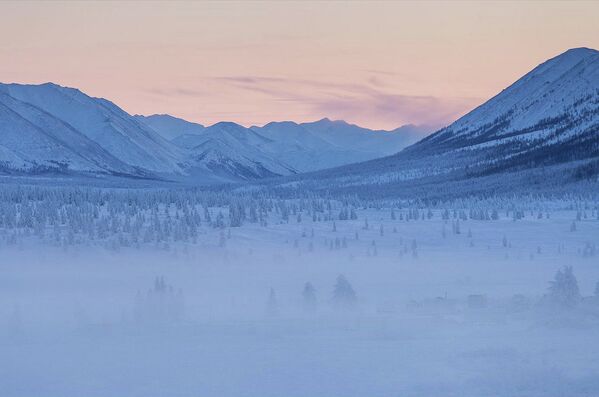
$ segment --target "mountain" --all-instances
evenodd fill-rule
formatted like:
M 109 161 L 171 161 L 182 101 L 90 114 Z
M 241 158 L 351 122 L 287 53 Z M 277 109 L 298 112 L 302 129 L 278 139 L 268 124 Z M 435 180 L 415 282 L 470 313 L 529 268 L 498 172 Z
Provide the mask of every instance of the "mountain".
M 304 172 L 327 168 L 368 159 L 368 155 L 359 151 L 349 151 L 330 143 L 303 127 L 303 125 L 292 122 L 271 122 L 262 127 L 251 127 L 252 131 L 266 138 L 266 140 L 257 146 L 262 150 L 280 161 L 284 161 L 299 172 Z
M 405 147 L 430 133 L 426 127 L 412 129 L 408 126 L 397 129 L 393 131 L 371 130 L 341 121 L 332 121 L 326 118 L 315 122 L 298 124 L 291 122 L 273 122 L 261 127 L 251 127 L 254 131 L 270 139 L 271 143 L 262 147 L 266 151 L 280 160 L 285 161 L 296 169 L 302 172 L 324 169 L 377 158 L 396 153 Z
M 207 127 L 167 115 L 132 116 L 108 100 L 91 97 L 76 89 L 48 83 L 40 85 L 0 84 L 0 173 L 77 173 L 167 179 L 194 183 L 240 181 L 290 175 L 361 161 L 385 155 L 398 148 L 410 139 L 408 134 L 372 131 L 344 123 L 325 120 L 300 125 L 292 122 L 270 123 L 263 127 L 246 128 L 235 123 L 223 122 Z M 349 143 L 344 144 L 344 133 Z
M 90 97 L 78 90 L 48 83 L 40 85 L 0 84 L 0 93 L 6 112 L 11 114 L 12 119 L 3 119 L 3 137 L 17 133 L 19 129 L 13 128 L 11 120 L 18 123 L 23 129 L 25 123 L 28 129 L 36 131 L 55 143 L 61 142 L 59 150 L 56 146 L 54 152 L 59 151 L 61 160 L 60 168 L 87 171 L 96 171 L 97 166 L 107 173 L 119 173 L 124 172 L 136 176 L 148 175 L 150 173 L 182 174 L 180 161 L 182 154 L 181 149 L 165 140 L 159 135 L 136 120 L 112 103 L 104 99 Z M 55 160 L 51 152 L 29 152 L 29 146 L 21 146 L 16 151 L 35 163 L 48 164 Z M 85 165 L 79 161 L 79 156 L 93 161 L 94 166 Z M 2 139 L 1 143 L 5 148 L 4 152 L 11 150 Z M 79 155 L 72 157 L 73 152 Z
M 66 123 L 52 116 L 38 108 L 9 96 L 0 85 L 0 129 L 1 133 L 0 148 L 0 170 L 32 170 L 39 172 L 55 169 L 62 170 L 68 169 L 81 172 L 91 172 L 127 174 L 134 174 L 138 171 L 133 167 L 119 160 L 95 142 Z
M 204 131 L 205 127 L 200 124 L 191 122 L 165 114 L 156 114 L 151 116 L 135 115 L 134 117 L 158 133 L 164 138 L 170 141 L 182 135 L 199 135 Z
M 341 120 L 332 121 L 326 118 L 315 122 L 301 124 L 302 127 L 330 143 L 346 150 L 360 150 L 364 152 L 372 152 L 375 157 L 380 157 L 396 153 L 421 139 L 434 130 L 434 127 L 424 126 L 406 125 L 390 131 L 366 129 L 346 122 Z
M 350 193 L 367 192 L 385 196 L 412 194 L 431 197 L 456 193 L 460 190 L 494 192 L 508 191 L 513 188 L 541 188 L 587 179 L 595 182 L 599 173 L 599 52 L 588 48 L 578 48 L 570 50 L 541 64 L 494 97 L 455 122 L 394 155 L 366 162 L 300 176 L 294 179 L 303 181 L 303 188 L 325 186 Z
M 578 48 L 569 50 L 537 67 L 496 96 L 454 123 L 420 142 L 412 150 L 453 151 L 465 148 L 483 153 L 503 153 L 503 158 L 492 158 L 495 169 L 500 164 L 506 167 L 520 165 L 524 162 L 530 165 L 541 165 L 598 156 L 597 141 L 599 137 L 599 52 L 588 48 Z
M 298 172 L 285 163 L 274 158 L 259 149 L 261 145 L 268 143 L 268 139 L 251 130 L 232 122 L 220 122 L 204 129 L 200 135 L 183 135 L 174 139 L 172 142 L 189 151 L 189 155 L 195 164 L 219 175 L 232 174 L 243 180 L 256 179 L 281 175 L 289 175 Z
M 326 119 L 310 123 L 280 122 L 271 122 L 261 127 L 255 126 L 248 128 L 229 122 L 221 122 L 209 127 L 197 128 L 191 123 L 176 118 L 179 128 L 169 122 L 155 129 L 165 137 L 177 135 L 170 141 L 182 148 L 194 151 L 194 158 L 201 158 L 204 151 L 210 150 L 222 159 L 235 155 L 257 160 L 267 169 L 271 170 L 272 174 L 285 175 L 317 170 L 373 159 L 395 153 L 429 133 L 431 129 L 427 127 L 405 126 L 392 131 L 372 130 L 360 127 L 341 121 L 333 121 Z M 178 134 L 185 129 L 191 133 Z M 182 123 L 189 123 L 186 128 L 181 127 Z M 231 148 L 235 148 L 235 153 L 231 152 Z M 256 177 L 264 177 L 261 173 Z

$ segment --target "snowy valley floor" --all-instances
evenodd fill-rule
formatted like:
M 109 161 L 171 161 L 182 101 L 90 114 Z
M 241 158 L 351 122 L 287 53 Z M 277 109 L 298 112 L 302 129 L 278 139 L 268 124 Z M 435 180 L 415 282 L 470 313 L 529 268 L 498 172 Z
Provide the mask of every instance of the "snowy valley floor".
M 458 235 L 456 219 L 442 220 L 441 211 L 434 211 L 431 219 L 391 220 L 389 210 L 362 210 L 357 220 L 314 222 L 306 216 L 299 224 L 294 217 L 283 225 L 272 219 L 267 227 L 247 223 L 237 228 L 220 230 L 203 226 L 196 242 L 111 250 L 91 244 L 58 247 L 28 239 L 0 248 L 0 386 L 1 396 L 213 396 L 217 397 L 448 396 L 599 396 L 599 297 L 593 295 L 599 276 L 599 222 L 594 211 L 572 225 L 578 212 L 564 210 L 530 214 L 516 221 L 501 211 L 498 221 L 461 220 Z M 557 270 L 572 265 L 583 299 L 573 308 L 558 308 L 545 304 L 543 298 Z M 356 292 L 356 306 L 341 307 L 333 301 L 334 284 L 342 273 Z M 306 281 L 314 285 L 316 302 L 301 297 Z

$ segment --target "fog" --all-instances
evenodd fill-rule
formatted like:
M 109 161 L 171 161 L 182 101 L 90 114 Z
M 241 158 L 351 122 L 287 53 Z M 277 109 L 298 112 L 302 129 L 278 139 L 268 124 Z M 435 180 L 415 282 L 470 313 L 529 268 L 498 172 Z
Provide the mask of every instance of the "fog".
M 360 209 L 353 220 L 269 219 L 269 224 L 245 223 L 238 227 L 201 227 L 196 243 L 175 241 L 108 248 L 82 239 L 72 244 L 54 243 L 22 234 L 15 240 L 4 230 L 0 252 L 0 384 L 1 396 L 369 396 L 590 396 L 599 392 L 599 296 L 595 290 L 599 277 L 597 252 L 599 226 L 595 209 L 582 216 L 574 210 L 528 211 L 517 218 L 503 209 L 496 220 L 461 219 L 437 209 L 408 220 L 409 211 Z

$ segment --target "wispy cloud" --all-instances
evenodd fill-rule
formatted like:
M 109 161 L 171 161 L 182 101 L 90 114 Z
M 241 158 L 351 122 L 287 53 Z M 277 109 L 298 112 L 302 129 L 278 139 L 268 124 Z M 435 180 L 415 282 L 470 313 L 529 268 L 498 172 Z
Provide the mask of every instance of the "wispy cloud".
M 188 97 L 196 97 L 209 96 L 211 92 L 203 90 L 175 87 L 169 88 L 150 88 L 145 90 L 151 94 L 169 97 L 179 97 L 183 96 Z
M 410 123 L 414 124 L 443 125 L 452 121 L 481 102 L 481 98 L 442 98 L 431 96 L 406 95 L 389 92 L 382 77 L 372 76 L 366 79 L 364 83 L 341 83 L 315 80 L 245 75 L 215 77 L 218 81 L 240 89 L 269 96 L 273 100 L 279 102 L 291 102 L 298 106 L 304 107 L 305 113 L 313 113 L 315 117 L 333 117 L 373 125 L 397 126 Z

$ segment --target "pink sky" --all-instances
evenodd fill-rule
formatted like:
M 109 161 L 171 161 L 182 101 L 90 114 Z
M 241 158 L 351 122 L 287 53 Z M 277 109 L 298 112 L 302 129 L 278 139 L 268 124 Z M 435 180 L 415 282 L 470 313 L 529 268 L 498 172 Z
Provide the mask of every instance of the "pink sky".
M 541 62 L 572 47 L 599 48 L 599 2 L 444 2 L 312 2 L 154 2 L 150 3 L 132 2 L 0 2 L 0 82 L 40 83 L 49 81 L 78 88 L 91 95 L 108 98 L 132 114 L 166 113 L 205 124 L 225 120 L 250 125 L 276 120 L 310 121 L 326 117 L 345 120 L 372 128 L 393 128 L 403 124 L 446 124 L 489 98 Z

